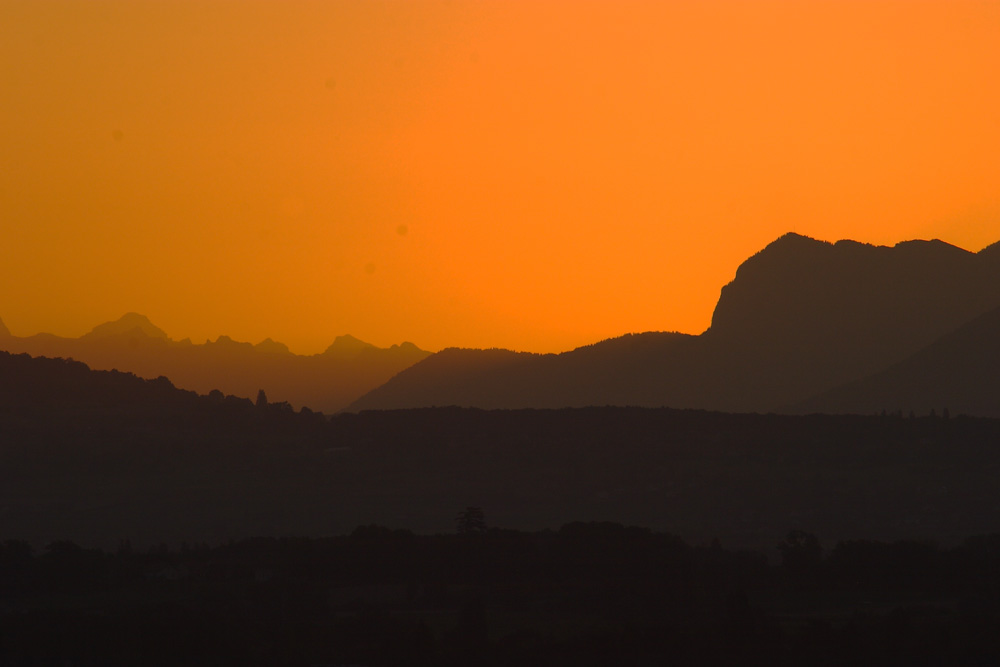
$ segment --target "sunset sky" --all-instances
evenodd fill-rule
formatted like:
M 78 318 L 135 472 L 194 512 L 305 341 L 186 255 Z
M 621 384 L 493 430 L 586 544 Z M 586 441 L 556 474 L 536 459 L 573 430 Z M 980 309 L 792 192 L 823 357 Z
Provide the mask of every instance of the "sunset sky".
M 0 0 L 0 317 L 17 336 L 44 331 L 75 336 L 131 310 L 143 313 L 175 338 L 279 339 L 297 353 L 317 353 L 344 332 L 382 346 L 408 340 L 428 350 L 457 345 L 557 352 L 628 332 L 665 329 L 697 333 L 707 328 L 719 291 L 742 261 L 787 230 L 826 240 L 846 238 L 885 245 L 912 238 L 938 238 L 975 252 L 1000 238 L 1000 1 L 757 1 L 502 0 L 466 1 L 274 0 Z

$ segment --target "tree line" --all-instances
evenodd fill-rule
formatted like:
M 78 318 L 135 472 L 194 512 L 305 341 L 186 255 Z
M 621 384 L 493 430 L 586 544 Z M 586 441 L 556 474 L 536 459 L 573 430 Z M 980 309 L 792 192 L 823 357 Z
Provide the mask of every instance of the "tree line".
M 717 540 L 693 547 L 672 534 L 609 522 L 577 522 L 555 530 L 526 532 L 485 527 L 481 512 L 461 512 L 454 534 L 422 535 L 375 525 L 361 526 L 348 535 L 324 538 L 256 538 L 217 545 L 158 546 L 140 550 L 123 541 L 115 551 L 86 549 L 70 542 L 53 542 L 38 551 L 18 540 L 0 543 L 0 664 L 231 664 L 482 665 L 715 664 L 832 664 L 845 660 L 873 664 L 984 664 L 1000 657 L 1000 641 L 992 630 L 1000 614 L 1000 535 L 974 537 L 949 547 L 921 541 L 841 541 L 828 549 L 811 533 L 794 529 L 769 554 L 726 548 Z

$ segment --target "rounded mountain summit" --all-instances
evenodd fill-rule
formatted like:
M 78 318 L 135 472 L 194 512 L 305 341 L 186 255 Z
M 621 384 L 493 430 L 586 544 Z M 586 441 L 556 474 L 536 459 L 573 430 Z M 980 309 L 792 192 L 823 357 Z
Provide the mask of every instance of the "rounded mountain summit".
M 128 312 L 116 321 L 104 323 L 95 327 L 81 338 L 100 338 L 124 335 L 138 332 L 150 338 L 168 339 L 168 335 L 163 330 L 156 326 L 144 315 L 133 312 Z

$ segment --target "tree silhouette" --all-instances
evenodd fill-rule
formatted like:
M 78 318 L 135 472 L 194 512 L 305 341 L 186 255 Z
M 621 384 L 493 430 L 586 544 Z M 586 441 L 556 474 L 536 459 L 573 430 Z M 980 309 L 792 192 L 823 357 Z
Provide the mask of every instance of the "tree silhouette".
M 816 535 L 798 529 L 792 529 L 785 540 L 778 544 L 778 548 L 782 555 L 782 564 L 789 572 L 798 573 L 805 573 L 814 570 L 822 561 L 822 548 Z
M 264 407 L 268 405 L 268 400 L 265 391 L 262 389 L 260 389 L 257 396 L 255 405 L 258 407 Z

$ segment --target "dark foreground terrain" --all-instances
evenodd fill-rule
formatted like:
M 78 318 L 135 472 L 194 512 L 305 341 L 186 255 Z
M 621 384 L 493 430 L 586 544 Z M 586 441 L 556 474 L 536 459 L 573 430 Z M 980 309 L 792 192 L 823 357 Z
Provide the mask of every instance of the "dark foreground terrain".
M 492 411 L 440 408 L 326 416 L 284 404 L 180 391 L 167 380 L 91 370 L 81 363 L 0 353 L 0 665 L 463 665 L 872 664 L 986 665 L 1000 662 L 1000 421 L 936 412 L 922 415 L 786 416 L 636 408 Z
M 123 538 L 142 548 L 152 544 L 209 543 L 258 536 L 330 536 L 370 523 L 432 533 L 452 530 L 455 513 L 465 506 L 482 506 L 494 526 L 522 530 L 554 529 L 570 521 L 613 521 L 667 531 L 698 545 L 716 537 L 739 548 L 772 549 L 791 527 L 806 526 L 828 542 L 850 539 L 933 539 L 951 545 L 967 536 L 1000 531 L 1000 421 L 950 415 L 790 416 L 631 408 L 495 411 L 449 408 L 343 414 L 330 419 L 318 413 L 292 411 L 288 404 L 256 404 L 216 392 L 206 397 L 175 389 L 166 378 L 148 381 L 123 373 L 91 371 L 78 362 L 0 355 L 0 538 L 23 539 L 39 546 L 67 538 L 87 547 L 114 548 Z
M 84 549 L 70 542 L 56 542 L 35 553 L 26 543 L 9 541 L 0 545 L 0 665 L 657 665 L 670 664 L 843 665 L 987 665 L 1000 660 L 1000 536 L 974 538 L 947 550 L 928 542 L 840 542 L 826 556 L 813 535 L 794 531 L 780 544 L 781 564 L 769 564 L 761 553 L 728 550 L 718 543 L 693 548 L 672 535 L 610 523 L 573 523 L 556 531 L 520 532 L 466 526 L 460 534 L 425 536 L 373 526 L 359 527 L 349 536 L 320 539 L 252 539 L 212 548 L 199 545 L 135 551 L 125 542 L 113 553 Z

